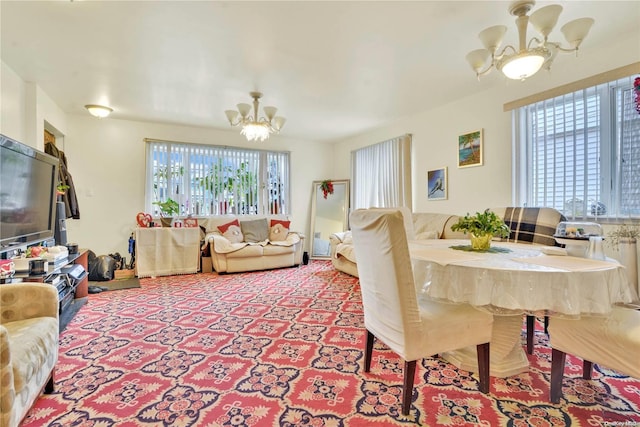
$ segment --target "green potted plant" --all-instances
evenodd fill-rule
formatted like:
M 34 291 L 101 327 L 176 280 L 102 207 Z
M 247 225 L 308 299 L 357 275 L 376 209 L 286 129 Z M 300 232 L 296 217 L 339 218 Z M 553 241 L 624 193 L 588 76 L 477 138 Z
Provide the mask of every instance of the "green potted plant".
M 510 233 L 510 229 L 500 217 L 488 209 L 483 212 L 472 216 L 468 213 L 455 224 L 451 226 L 451 231 L 461 231 L 465 233 L 470 233 L 471 237 L 471 245 L 473 250 L 489 250 L 492 237 L 508 237 Z
M 162 224 L 167 227 L 171 226 L 172 217 L 179 214 L 179 206 L 178 202 L 170 198 L 163 202 L 157 201 L 152 203 L 158 206 L 160 210 Z
M 625 266 L 628 279 L 632 286 L 637 289 L 640 295 L 640 286 L 638 283 L 638 267 L 637 240 L 640 239 L 640 225 L 634 225 L 622 224 L 617 226 L 610 232 L 606 235 L 605 243 L 610 246 L 618 252 L 620 263 Z

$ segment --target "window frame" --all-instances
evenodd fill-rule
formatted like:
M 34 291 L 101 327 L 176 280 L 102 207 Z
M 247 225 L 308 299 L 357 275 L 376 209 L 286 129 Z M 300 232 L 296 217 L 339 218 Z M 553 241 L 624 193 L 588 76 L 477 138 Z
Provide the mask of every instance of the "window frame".
M 512 173 L 513 187 L 512 198 L 517 206 L 543 206 L 555 208 L 563 213 L 568 219 L 593 220 L 608 222 L 633 221 L 640 220 L 640 194 L 629 191 L 627 195 L 622 196 L 623 182 L 638 174 L 634 174 L 631 166 L 627 172 L 622 170 L 622 163 L 627 160 L 619 160 L 624 148 L 628 150 L 627 159 L 640 168 L 640 156 L 631 154 L 635 151 L 640 151 L 640 116 L 621 117 L 634 105 L 621 104 L 628 91 L 633 90 L 633 76 L 628 76 L 549 98 L 526 104 L 522 103 L 519 107 L 512 110 Z M 595 144 L 599 150 L 595 160 L 579 162 L 571 164 L 584 167 L 584 163 L 598 172 L 598 181 L 595 200 L 589 201 L 589 189 L 594 190 L 586 182 L 590 179 L 589 172 L 584 173 L 584 189 L 586 196 L 581 199 L 577 209 L 567 210 L 567 203 L 576 199 L 576 182 L 569 190 L 565 184 L 563 191 L 569 196 L 564 198 L 563 206 L 558 206 L 554 200 L 550 203 L 540 203 L 541 199 L 535 197 L 534 190 L 535 180 L 533 131 L 531 130 L 532 120 L 536 110 L 561 108 L 570 105 L 574 106 L 582 101 L 588 101 L 590 97 L 596 97 L 597 109 L 595 143 L 585 142 L 585 146 Z M 568 131 L 573 140 L 567 141 L 558 137 L 559 133 L 554 127 L 552 132 L 546 132 L 543 139 L 560 140 L 568 145 L 575 144 L 578 139 L 588 139 L 594 137 L 586 123 L 581 128 L 574 122 L 572 128 Z M 556 176 L 560 182 L 568 178 L 567 173 L 559 174 L 559 166 L 553 166 L 547 180 Z M 629 139 L 623 141 L 622 124 L 629 124 L 632 128 Z M 552 158 L 545 157 L 544 161 L 555 161 L 558 156 L 555 152 Z M 606 213 L 600 213 L 602 207 L 596 202 L 605 203 Z M 554 185 L 552 198 L 558 194 L 558 187 Z M 583 135 L 578 136 L 576 129 L 582 129 Z M 540 146 L 550 150 L 545 141 Z M 626 203 L 627 207 L 625 211 L 620 210 Z M 573 120 L 579 115 L 574 114 Z
M 151 139 L 145 139 L 145 211 L 156 217 L 161 215 L 155 201 L 165 201 L 170 197 L 178 202 L 180 206 L 179 216 L 184 217 L 189 215 L 200 217 L 225 214 L 244 215 L 281 215 L 286 216 L 291 214 L 290 152 L 250 149 L 246 148 Z

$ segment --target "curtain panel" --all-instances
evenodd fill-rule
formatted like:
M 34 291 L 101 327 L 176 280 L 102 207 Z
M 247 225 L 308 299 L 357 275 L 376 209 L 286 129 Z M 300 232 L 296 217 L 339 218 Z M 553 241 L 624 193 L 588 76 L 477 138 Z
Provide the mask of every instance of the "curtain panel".
M 405 135 L 352 151 L 351 155 L 353 192 L 352 209 L 375 207 L 399 207 L 403 206 L 412 209 L 411 168 L 411 147 L 412 137 L 409 133 Z

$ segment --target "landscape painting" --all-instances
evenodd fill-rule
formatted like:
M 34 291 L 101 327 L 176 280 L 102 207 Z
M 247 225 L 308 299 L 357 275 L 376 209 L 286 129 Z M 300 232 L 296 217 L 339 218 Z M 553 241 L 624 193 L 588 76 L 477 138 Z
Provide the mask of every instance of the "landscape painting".
M 475 131 L 458 136 L 458 167 L 462 168 L 463 167 L 478 166 L 482 165 L 483 160 L 483 132 L 482 129 Z

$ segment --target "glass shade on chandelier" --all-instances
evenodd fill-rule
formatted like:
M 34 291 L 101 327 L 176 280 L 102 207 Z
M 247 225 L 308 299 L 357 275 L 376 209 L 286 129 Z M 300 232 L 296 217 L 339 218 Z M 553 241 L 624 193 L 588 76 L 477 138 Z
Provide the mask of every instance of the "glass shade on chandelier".
M 559 42 L 549 41 L 548 36 L 554 28 L 562 10 L 562 5 L 549 5 L 539 9 L 528 16 L 527 14 L 536 3 L 532 0 L 513 1 L 508 10 L 516 19 L 519 40 L 518 49 L 509 44 L 499 51 L 504 36 L 507 30 L 506 26 L 501 25 L 490 27 L 482 31 L 479 36 L 484 48 L 472 51 L 465 57 L 478 77 L 488 74 L 494 67 L 502 72 L 508 79 L 523 80 L 535 74 L 542 68 L 549 70 L 558 52 L 577 52 L 580 45 L 588 33 L 594 22 L 592 18 L 582 18 L 571 21 L 563 26 L 561 30 L 570 47 L 563 47 Z M 543 38 L 533 37 L 527 42 L 527 29 L 529 22 Z
M 286 120 L 284 117 L 276 116 L 277 108 L 272 106 L 267 106 L 263 108 L 265 117 L 258 117 L 259 105 L 259 100 L 263 95 L 259 92 L 250 92 L 250 95 L 253 99 L 253 115 L 251 115 L 252 105 L 244 103 L 237 104 L 238 110 L 226 110 L 225 114 L 231 126 L 241 126 L 241 134 L 245 136 L 248 141 L 265 141 L 273 133 L 279 133 L 283 126 Z

